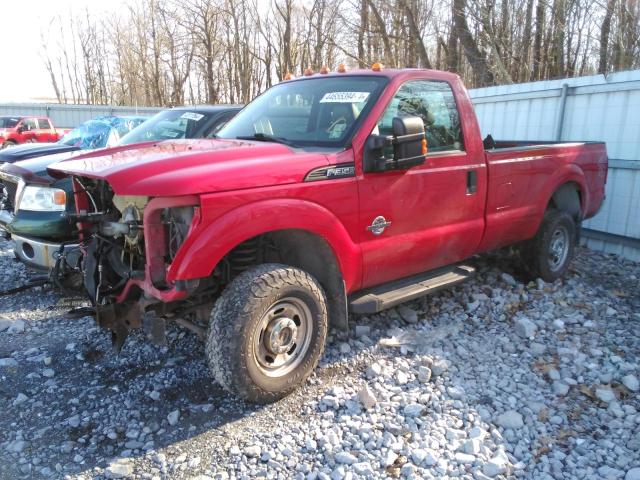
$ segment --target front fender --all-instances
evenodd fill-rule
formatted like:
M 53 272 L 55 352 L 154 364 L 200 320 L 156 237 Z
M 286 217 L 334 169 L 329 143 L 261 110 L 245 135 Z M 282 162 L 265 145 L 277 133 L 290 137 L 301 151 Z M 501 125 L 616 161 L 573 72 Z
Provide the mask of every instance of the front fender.
M 358 287 L 361 279 L 361 255 L 359 246 L 354 243 L 341 221 L 329 210 L 316 203 L 304 200 L 290 199 L 274 199 L 255 202 L 234 209 L 206 224 L 202 223 L 194 227 L 178 252 L 167 273 L 167 279 L 171 281 L 201 278 L 209 276 L 221 259 L 235 247 L 244 241 L 264 233 L 290 229 L 304 230 L 322 237 L 331 247 L 337 260 L 348 292 Z

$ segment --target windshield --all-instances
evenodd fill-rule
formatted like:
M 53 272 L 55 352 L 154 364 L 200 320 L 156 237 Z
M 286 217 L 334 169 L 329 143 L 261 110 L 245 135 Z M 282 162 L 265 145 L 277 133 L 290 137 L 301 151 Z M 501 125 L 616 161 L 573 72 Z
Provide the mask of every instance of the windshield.
M 82 150 L 90 150 L 115 145 L 119 137 L 117 130 L 110 125 L 102 121 L 92 120 L 82 124 L 78 127 L 74 129 L 62 138 L 59 142 L 66 145 L 78 147 Z
M 218 138 L 254 138 L 263 140 L 273 137 L 294 146 L 344 147 L 355 131 L 359 119 L 363 118 L 375 102 L 387 82 L 386 77 L 372 76 L 352 76 L 348 77 L 321 77 L 298 81 L 281 83 L 273 87 L 252 102 L 217 133 Z
M 19 122 L 20 118 L 16 117 L 0 117 L 0 128 L 14 128 L 17 124 Z
M 211 125 L 210 119 L 216 114 L 213 112 L 207 112 L 195 110 L 191 111 L 183 109 L 177 109 L 162 111 L 149 119 L 141 125 L 122 138 L 119 144 L 126 145 L 150 141 L 156 141 L 180 139 L 187 138 L 200 138 L 206 136 Z
M 130 116 L 126 117 L 106 116 L 101 116 L 86 122 L 74 129 L 62 138 L 59 143 L 72 146 L 76 146 L 82 150 L 89 150 L 114 146 L 126 134 L 145 121 L 146 117 L 140 117 Z

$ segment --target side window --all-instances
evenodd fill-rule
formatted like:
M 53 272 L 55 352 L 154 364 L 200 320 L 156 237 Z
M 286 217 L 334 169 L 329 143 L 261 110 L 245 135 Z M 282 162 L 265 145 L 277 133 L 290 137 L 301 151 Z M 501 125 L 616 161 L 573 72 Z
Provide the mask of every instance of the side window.
M 418 116 L 422 118 L 425 125 L 425 133 L 429 152 L 436 152 L 452 150 L 464 150 L 463 139 L 459 115 L 452 90 L 446 82 L 436 81 L 420 80 L 416 81 L 410 81 L 402 85 L 393 98 L 377 124 L 380 135 L 392 135 L 392 118 L 399 116 Z
M 49 120 L 45 118 L 40 118 L 39 117 L 38 122 L 39 129 L 50 129 L 52 128 Z
M 28 118 L 23 120 L 22 124 L 25 130 L 33 130 L 37 129 L 36 120 L 32 118 Z

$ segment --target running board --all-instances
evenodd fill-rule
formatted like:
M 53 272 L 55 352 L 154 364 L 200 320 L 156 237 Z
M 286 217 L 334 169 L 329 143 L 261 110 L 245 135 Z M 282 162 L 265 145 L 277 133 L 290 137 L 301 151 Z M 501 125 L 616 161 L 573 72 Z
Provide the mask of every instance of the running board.
M 370 314 L 379 312 L 410 300 L 418 298 L 437 291 L 443 288 L 459 284 L 474 275 L 475 271 L 473 267 L 465 265 L 455 265 L 431 271 L 385 284 L 355 293 L 349 297 L 349 305 L 351 313 L 364 314 Z

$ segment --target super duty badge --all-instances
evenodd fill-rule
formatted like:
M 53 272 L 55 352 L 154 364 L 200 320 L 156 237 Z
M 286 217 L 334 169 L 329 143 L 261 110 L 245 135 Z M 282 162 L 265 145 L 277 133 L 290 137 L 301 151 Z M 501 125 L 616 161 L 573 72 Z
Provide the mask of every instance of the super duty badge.
M 347 163 L 345 164 L 341 164 L 330 166 L 321 167 L 313 170 L 306 175 L 305 181 L 310 181 L 327 180 L 351 177 L 355 177 L 355 165 L 352 163 Z

